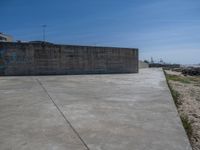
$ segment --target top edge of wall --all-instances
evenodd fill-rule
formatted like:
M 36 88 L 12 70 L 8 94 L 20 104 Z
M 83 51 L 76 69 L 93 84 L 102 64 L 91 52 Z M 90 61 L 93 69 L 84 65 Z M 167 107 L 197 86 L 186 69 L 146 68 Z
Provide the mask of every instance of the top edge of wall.
M 120 47 L 104 46 L 97 46 L 83 45 L 79 45 L 63 44 L 56 44 L 48 42 L 0 42 L 1 45 L 43 45 L 52 46 L 50 45 L 55 46 L 64 46 L 79 47 L 83 47 L 98 48 L 109 48 L 122 49 L 137 50 L 138 50 L 138 48 L 134 48 Z

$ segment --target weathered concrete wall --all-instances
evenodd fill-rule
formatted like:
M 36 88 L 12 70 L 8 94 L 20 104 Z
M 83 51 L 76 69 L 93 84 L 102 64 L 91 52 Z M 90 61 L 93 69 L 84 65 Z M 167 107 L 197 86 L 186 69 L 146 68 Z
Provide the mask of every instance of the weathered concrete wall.
M 0 42 L 0 75 L 38 75 L 73 74 L 85 74 L 108 73 L 134 73 L 138 72 L 138 50 L 136 49 L 121 48 L 103 47 L 82 46 L 62 45 L 58 45 L 43 43 L 8 43 Z

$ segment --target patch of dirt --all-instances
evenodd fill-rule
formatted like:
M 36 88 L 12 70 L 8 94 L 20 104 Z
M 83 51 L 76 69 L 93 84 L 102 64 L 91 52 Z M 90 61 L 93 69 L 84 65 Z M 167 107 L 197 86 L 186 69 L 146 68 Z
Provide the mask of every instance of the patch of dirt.
M 177 91 L 180 95 L 178 99 L 178 100 L 180 103 L 181 104 L 177 107 L 180 116 L 187 116 L 189 123 L 191 124 L 192 130 L 191 136 L 189 137 L 193 150 L 200 150 L 200 86 L 197 86 L 195 80 L 192 80 L 194 81 L 189 83 L 185 83 L 178 81 L 170 80 L 168 81 L 173 90 Z M 167 72 L 167 74 L 176 75 L 181 77 L 182 75 L 178 73 L 174 72 Z M 198 81 L 200 80 L 200 77 L 195 77 L 197 82 Z M 191 77 L 185 77 L 189 79 L 190 81 Z

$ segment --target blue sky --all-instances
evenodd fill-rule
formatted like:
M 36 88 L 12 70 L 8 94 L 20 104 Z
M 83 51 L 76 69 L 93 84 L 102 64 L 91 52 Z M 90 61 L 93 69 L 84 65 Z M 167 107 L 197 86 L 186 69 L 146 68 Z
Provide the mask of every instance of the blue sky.
M 140 50 L 140 59 L 149 59 L 152 57 L 156 60 L 162 59 L 167 62 L 176 63 L 189 64 L 200 63 L 200 0 L 0 0 L 0 32 L 2 32 L 13 35 L 15 40 L 29 41 L 34 40 L 42 40 L 42 24 L 47 24 L 46 32 L 47 40 L 54 43 L 71 44 L 106 46 L 128 47 L 139 48 Z

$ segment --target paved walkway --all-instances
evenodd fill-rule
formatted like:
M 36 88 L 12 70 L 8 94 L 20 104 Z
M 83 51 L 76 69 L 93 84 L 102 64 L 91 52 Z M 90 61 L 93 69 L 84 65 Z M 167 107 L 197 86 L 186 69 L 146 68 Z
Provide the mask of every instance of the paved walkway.
M 0 149 L 3 150 L 94 150 L 191 150 L 189 142 L 183 128 L 167 86 L 161 69 L 142 69 L 139 74 L 99 75 L 52 76 L 18 77 L 0 77 Z

